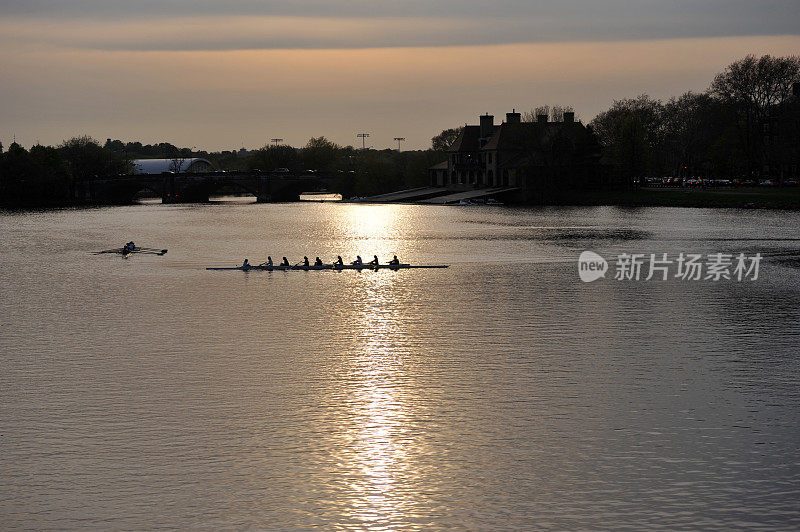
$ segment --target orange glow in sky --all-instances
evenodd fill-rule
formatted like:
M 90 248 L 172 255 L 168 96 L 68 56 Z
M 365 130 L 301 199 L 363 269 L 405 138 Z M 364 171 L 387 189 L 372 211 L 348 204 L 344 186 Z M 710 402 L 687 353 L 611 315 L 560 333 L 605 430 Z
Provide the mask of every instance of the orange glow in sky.
M 586 123 L 615 100 L 645 93 L 662 100 L 689 90 L 702 91 L 725 66 L 748 53 L 786 55 L 800 51 L 800 36 L 717 37 L 585 42 L 544 42 L 466 45 L 346 47 L 354 42 L 369 43 L 392 32 L 428 40 L 437 27 L 453 34 L 477 30 L 474 21 L 437 18 L 416 19 L 283 17 L 233 17 L 122 21 L 75 20 L 65 25 L 54 19 L 0 19 L 0 62 L 3 66 L 3 81 L 0 85 L 0 141 L 7 146 L 13 133 L 23 145 L 55 144 L 74 135 L 89 134 L 103 142 L 106 138 L 170 143 L 210 150 L 260 147 L 276 136 L 295 146 L 302 146 L 310 137 L 323 135 L 343 145 L 357 145 L 356 132 L 368 132 L 374 148 L 392 147 L 394 136 L 407 137 L 404 149 L 424 149 L 441 129 L 477 122 L 478 114 L 492 112 L 498 121 L 513 108 L 524 112 L 540 105 L 571 105 Z M 303 38 L 305 43 L 325 42 L 326 48 L 292 48 L 285 44 Z M 261 49 L 245 47 L 263 41 Z

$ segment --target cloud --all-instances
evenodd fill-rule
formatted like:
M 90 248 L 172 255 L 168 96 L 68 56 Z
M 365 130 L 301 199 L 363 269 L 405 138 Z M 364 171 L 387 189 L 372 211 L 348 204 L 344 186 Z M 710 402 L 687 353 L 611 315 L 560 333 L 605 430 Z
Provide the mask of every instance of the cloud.
M 475 45 L 533 42 L 608 41 L 756 35 L 797 35 L 797 0 L 676 0 L 667 2 L 651 0 L 577 0 L 545 1 L 501 0 L 494 2 L 470 0 L 440 0 L 436 2 L 416 0 L 375 0 L 371 2 L 344 0 L 262 1 L 158 0 L 120 1 L 108 0 L 6 0 L 0 4 L 4 40 L 15 46 L 43 44 L 60 47 L 113 50 L 207 50 L 411 47 Z
M 510 109 L 527 110 L 542 104 L 572 105 L 585 121 L 610 106 L 613 100 L 647 93 L 661 100 L 688 90 L 705 90 L 716 72 L 747 53 L 784 55 L 800 48 L 800 37 L 752 37 L 589 43 L 545 43 L 489 46 L 331 50 L 270 50 L 144 53 L 133 51 L 116 52 L 72 50 L 19 53 L 0 48 L 5 80 L 0 86 L 2 136 L 14 133 L 26 146 L 38 141 L 55 144 L 74 135 L 87 133 L 103 140 L 107 137 L 213 148 L 258 147 L 273 137 L 285 138 L 290 145 L 303 145 L 309 137 L 323 135 L 341 144 L 355 144 L 357 131 L 368 131 L 375 147 L 392 146 L 395 135 L 409 138 L 404 147 L 422 148 L 429 145 L 431 137 L 446 128 L 476 122 L 480 112 L 494 113 L 498 120 Z

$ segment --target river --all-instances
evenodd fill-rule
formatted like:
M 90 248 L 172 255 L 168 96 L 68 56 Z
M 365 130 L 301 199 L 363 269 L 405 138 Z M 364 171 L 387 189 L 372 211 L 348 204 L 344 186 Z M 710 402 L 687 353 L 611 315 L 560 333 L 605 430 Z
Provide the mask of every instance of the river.
M 233 200 L 201 205 L 144 205 L 0 213 L 0 525 L 4 528 L 186 529 L 222 528 L 378 530 L 586 528 L 726 529 L 752 526 L 800 528 L 800 233 L 800 213 L 784 211 L 681 209 L 448 207 L 328 203 L 250 204 Z M 615 260 L 634 253 L 675 258 L 684 253 L 763 256 L 758 269 L 743 279 L 681 279 L 670 269 L 668 279 L 614 279 Z M 451 265 L 448 269 L 322 272 L 206 271 L 205 267 L 304 257 L 332 259 L 339 254 L 345 259 L 399 256 L 403 262 Z M 588 249 L 610 261 L 605 278 L 582 283 L 577 260 Z M 131 239 L 141 246 L 170 249 L 166 255 L 94 255 L 89 252 L 120 246 Z

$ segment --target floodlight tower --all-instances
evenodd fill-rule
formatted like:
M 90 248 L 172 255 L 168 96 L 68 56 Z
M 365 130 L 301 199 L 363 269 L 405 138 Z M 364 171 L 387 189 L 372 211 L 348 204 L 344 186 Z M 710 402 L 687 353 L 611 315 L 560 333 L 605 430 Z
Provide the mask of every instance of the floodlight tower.
M 400 147 L 401 142 L 406 140 L 406 138 L 404 137 L 394 137 L 394 140 L 397 141 L 398 145 L 398 152 L 401 151 L 401 145 Z
M 362 150 L 365 150 L 365 139 L 371 136 L 370 135 L 369 133 L 359 133 L 358 132 L 357 137 L 362 138 Z
M 281 141 L 282 143 L 284 139 L 282 138 L 273 138 L 269 140 L 277 146 Z

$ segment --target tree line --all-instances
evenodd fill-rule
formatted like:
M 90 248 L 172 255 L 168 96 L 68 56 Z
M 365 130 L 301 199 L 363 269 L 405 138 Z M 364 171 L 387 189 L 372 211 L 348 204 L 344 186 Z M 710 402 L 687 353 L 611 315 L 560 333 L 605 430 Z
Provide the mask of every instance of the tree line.
M 336 191 L 347 197 L 379 194 L 403 188 L 422 186 L 427 182 L 427 168 L 440 161 L 441 155 L 431 150 L 408 151 L 360 149 L 349 146 L 341 146 L 324 137 L 311 138 L 305 146 L 299 149 L 286 145 L 266 145 L 254 151 L 237 150 L 212 152 L 180 148 L 168 143 L 146 144 L 108 139 L 103 146 L 92 137 L 82 136 L 66 140 L 57 146 L 34 145 L 29 151 L 15 142 L 4 151 L 0 143 L 0 204 L 9 206 L 65 205 L 71 203 L 77 183 L 92 178 L 110 178 L 133 173 L 135 159 L 160 158 L 182 162 L 191 157 L 201 157 L 211 161 L 215 168 L 226 171 L 252 171 L 271 172 L 277 169 L 284 169 L 293 174 L 315 173 L 334 178 Z
M 783 180 L 788 172 L 796 177 L 800 160 L 800 56 L 779 57 L 750 55 L 735 62 L 716 75 L 706 92 L 689 92 L 664 102 L 645 95 L 616 101 L 587 124 L 616 173 L 626 180 L 649 175 L 759 178 L 765 175 Z M 345 197 L 371 195 L 428 184 L 427 168 L 445 159 L 445 152 L 462 130 L 451 127 L 434 136 L 429 150 L 409 151 L 361 149 L 339 145 L 323 137 L 312 137 L 305 146 L 267 145 L 251 152 L 231 151 L 210 152 L 177 147 L 169 143 L 146 144 L 108 139 L 103 145 L 89 136 L 73 137 L 54 147 L 37 145 L 28 150 L 14 142 L 4 151 L 0 143 L 0 203 L 7 205 L 54 205 L 70 203 L 75 183 L 97 176 L 108 177 L 132 173 L 134 159 L 149 158 L 183 159 L 203 156 L 221 170 L 258 170 L 266 172 L 283 167 L 294 173 L 315 171 L 338 177 L 338 189 Z M 535 121 L 538 115 L 547 115 L 551 121 L 561 121 L 569 106 L 540 106 L 522 114 L 523 121 Z
M 610 108 L 598 114 L 588 125 L 602 147 L 606 162 L 612 165 L 618 176 L 629 181 L 639 177 L 654 176 L 756 179 L 771 178 L 779 182 L 798 177 L 800 163 L 800 56 L 777 57 L 748 55 L 730 65 L 715 77 L 704 92 L 687 92 L 664 102 L 644 94 L 634 98 L 615 100 Z M 538 115 L 547 115 L 550 121 L 561 122 L 565 113 L 573 108 L 558 106 L 540 106 L 522 114 L 522 122 L 535 122 Z M 463 128 L 445 129 L 432 139 L 432 150 L 444 150 L 457 138 Z
M 754 180 L 768 177 L 779 181 L 798 176 L 800 152 L 800 56 L 776 57 L 750 55 L 733 63 L 715 77 L 705 92 L 688 92 L 663 102 L 645 95 L 615 101 L 611 107 L 594 118 L 589 124 L 618 172 L 625 178 L 650 175 L 681 177 L 692 176 Z

